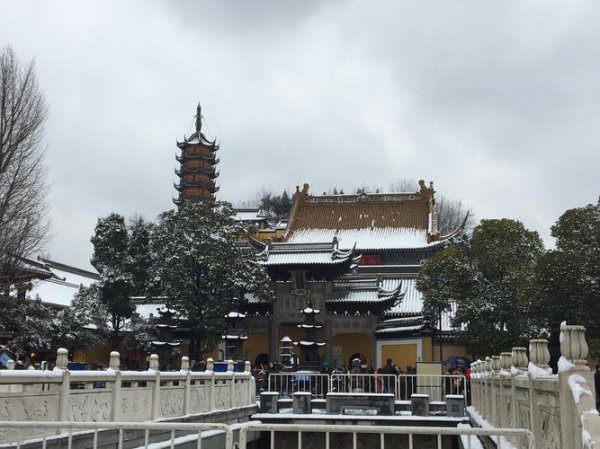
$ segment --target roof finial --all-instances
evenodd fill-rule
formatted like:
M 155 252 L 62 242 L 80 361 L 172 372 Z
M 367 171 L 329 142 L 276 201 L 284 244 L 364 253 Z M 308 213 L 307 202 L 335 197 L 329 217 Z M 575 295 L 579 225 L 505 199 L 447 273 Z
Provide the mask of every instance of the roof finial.
M 201 111 L 201 105 L 199 102 L 197 106 L 196 123 L 195 121 L 196 132 L 200 132 L 201 130 L 202 123 L 201 122 L 202 118 Z

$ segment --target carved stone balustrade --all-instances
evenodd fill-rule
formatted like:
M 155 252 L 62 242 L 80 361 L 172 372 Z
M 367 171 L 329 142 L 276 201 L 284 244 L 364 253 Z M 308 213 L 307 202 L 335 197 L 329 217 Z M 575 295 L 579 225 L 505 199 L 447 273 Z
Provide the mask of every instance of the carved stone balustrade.
M 548 368 L 550 357 L 547 339 L 533 339 L 529 343 L 530 366 L 526 348 L 522 347 L 512 348 L 512 352 L 504 352 L 496 356 L 472 363 L 471 385 L 473 402 L 469 409 L 474 420 L 481 426 L 509 427 L 529 429 L 535 436 L 536 447 L 547 449 L 588 449 L 600 446 L 600 418 L 595 409 L 594 377 L 587 366 L 588 347 L 585 338 L 584 326 L 568 325 L 564 321 L 561 325 L 561 358 L 558 375 L 553 375 Z M 514 438 L 509 442 L 518 449 L 527 449 L 524 441 Z M 510 369 L 512 376 L 507 376 L 503 373 Z
M 214 373 L 212 359 L 207 364 L 207 370 L 203 372 L 193 372 L 189 370 L 189 359 L 185 356 L 181 361 L 181 370 L 160 372 L 158 355 L 151 355 L 148 371 L 120 371 L 120 354 L 114 350 L 110 355 L 109 369 L 102 371 L 68 371 L 68 351 L 62 348 L 57 351 L 57 370 L 0 370 L 0 420 L 15 421 L 70 421 L 81 422 L 85 421 L 106 422 L 116 421 L 137 422 L 167 418 L 176 418 L 187 415 L 256 405 L 255 384 L 248 361 L 245 372 L 233 373 L 233 368 L 226 372 Z M 23 429 L 22 437 L 32 438 L 50 435 L 54 430 L 37 428 L 32 424 L 31 429 Z M 0 443 L 14 440 L 15 435 L 0 432 Z

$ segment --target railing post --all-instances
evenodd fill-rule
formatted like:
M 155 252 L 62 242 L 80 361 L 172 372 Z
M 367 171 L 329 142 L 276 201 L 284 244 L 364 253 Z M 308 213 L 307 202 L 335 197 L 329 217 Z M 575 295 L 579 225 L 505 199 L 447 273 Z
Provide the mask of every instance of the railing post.
M 62 381 L 60 385 L 58 415 L 58 421 L 69 421 L 69 413 L 70 401 L 69 397 L 70 393 L 70 373 L 67 368 L 68 362 L 68 351 L 64 348 L 57 349 L 56 367 L 62 371 Z M 58 433 L 60 433 L 62 429 L 58 429 Z
M 111 415 L 111 421 L 116 422 L 122 419 L 120 411 L 120 407 L 122 400 L 121 385 L 120 358 L 120 354 L 116 351 L 112 351 L 110 354 L 109 369 L 113 371 L 115 376 L 113 386 L 112 396 Z
M 512 363 L 514 368 L 511 380 L 512 412 L 514 419 L 514 427 L 519 428 L 525 427 L 518 417 L 520 417 L 518 403 L 516 385 L 516 377 L 521 375 L 527 372 L 528 358 L 527 360 L 526 348 L 522 347 L 512 347 Z
M 234 364 L 233 360 L 229 359 L 228 361 L 227 359 L 227 374 L 230 375 L 230 392 L 229 396 L 230 400 L 230 407 L 234 407 L 234 403 L 235 377 Z
M 500 380 L 501 386 L 502 407 L 501 419 L 502 427 L 511 427 L 511 418 L 510 413 L 504 413 L 504 410 L 506 410 L 505 403 L 507 399 L 507 394 L 512 400 L 512 376 L 509 375 L 512 362 L 512 352 L 500 352 L 500 361 L 502 372 L 502 376 Z
M 491 380 L 491 386 L 492 418 L 491 423 L 497 427 L 501 427 L 501 424 L 499 422 L 499 416 L 498 409 L 501 405 L 501 401 L 498 405 L 498 391 L 499 389 L 496 385 L 496 380 L 500 381 L 499 380 L 499 372 L 501 368 L 500 356 L 494 354 L 491 358 L 491 366 L 492 368 L 490 382 Z
M 180 372 L 185 375 L 184 393 L 183 404 L 183 414 L 185 415 L 189 414 L 190 401 L 191 379 L 190 366 L 189 357 L 183 355 L 181 362 Z
M 531 430 L 538 441 L 541 439 L 542 429 L 540 418 L 537 395 L 535 387 L 535 381 L 530 372 L 528 376 L 529 390 L 529 401 Z M 550 356 L 548 348 L 548 341 L 544 339 L 532 339 L 529 343 L 530 363 L 543 369 L 547 369 Z
M 245 364 L 244 370 L 248 375 L 248 399 L 247 404 L 251 404 L 256 401 L 255 400 L 256 386 L 256 381 L 251 371 L 251 365 L 250 361 L 246 361 Z
M 153 389 L 152 400 L 151 419 L 154 420 L 160 418 L 160 379 L 159 362 L 159 358 L 157 354 L 151 354 L 150 357 L 149 367 L 148 371 L 153 372 L 155 376 Z
M 582 436 L 578 434 L 582 417 L 579 409 L 586 410 L 591 410 L 595 409 L 594 384 L 594 379 L 587 364 L 588 347 L 585 337 L 585 327 L 576 325 L 567 325 L 566 322 L 561 322 L 560 347 L 563 360 L 559 364 L 560 411 L 561 421 L 562 447 L 577 449 L 581 447 Z M 578 385 L 581 394 L 577 403 L 574 398 L 574 389 L 569 385 L 570 381 L 579 384 L 578 379 L 583 379 L 590 390 L 585 390 L 585 385 Z M 583 423 L 592 441 L 598 441 L 598 429 L 588 423 Z
M 210 374 L 209 398 L 209 410 L 213 410 L 216 408 L 215 387 L 214 361 L 212 358 L 208 358 L 206 366 L 206 373 Z
M 490 356 L 485 358 L 484 364 L 485 374 L 484 372 L 485 378 L 485 395 L 484 395 L 486 399 L 485 404 L 485 419 L 491 423 L 492 407 L 492 403 L 491 396 L 492 392 L 491 387 L 492 365 Z

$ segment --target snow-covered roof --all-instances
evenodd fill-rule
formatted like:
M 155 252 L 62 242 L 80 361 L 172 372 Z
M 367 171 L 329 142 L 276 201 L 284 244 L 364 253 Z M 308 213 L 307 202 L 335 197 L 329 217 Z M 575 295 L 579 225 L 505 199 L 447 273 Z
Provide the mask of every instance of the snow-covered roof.
M 418 324 L 420 325 L 404 326 L 388 327 L 376 330 L 376 334 L 384 334 L 402 332 L 407 332 L 418 331 L 424 328 L 423 324 Z
M 350 250 L 356 245 L 356 251 L 391 249 L 413 249 L 426 248 L 439 245 L 443 242 L 437 241 L 428 242 L 427 229 L 384 227 L 386 228 L 342 229 L 299 229 L 290 234 L 287 239 L 287 243 L 314 243 L 328 241 L 332 241 L 334 237 L 337 237 L 340 249 Z
M 289 265 L 312 264 L 321 264 L 325 265 L 346 263 L 347 259 L 332 259 L 331 253 L 315 252 L 313 253 L 305 253 L 271 254 L 269 255 L 268 260 L 259 262 L 264 265 Z
M 265 221 L 267 218 L 265 214 L 259 209 L 234 209 L 235 214 L 234 219 L 237 221 L 243 221 L 241 222 L 248 221 L 252 222 L 261 221 Z
M 26 293 L 26 297 L 30 299 L 35 299 L 39 297 L 43 302 L 65 306 L 70 306 L 74 296 L 79 290 L 81 286 L 88 287 L 94 282 L 98 281 L 98 274 L 92 268 L 85 270 L 58 263 L 53 262 L 46 259 L 40 259 L 52 274 L 52 277 L 48 279 L 36 279 L 32 280 L 32 289 Z
M 151 315 L 156 318 L 160 316 L 158 311 L 166 306 L 164 303 L 155 303 L 149 302 L 151 303 L 135 303 L 135 312 L 143 318 L 148 319 Z
M 388 310 L 386 314 L 398 315 L 411 314 L 418 314 L 422 313 L 423 307 L 423 297 L 421 292 L 416 289 L 416 279 L 412 278 L 404 278 L 402 282 L 401 292 L 404 296 L 403 300 L 398 304 Z
M 264 250 L 256 255 L 260 264 L 268 266 L 273 265 L 321 265 L 342 264 L 349 261 L 358 262 L 359 257 L 354 257 L 352 249 L 344 251 L 339 249 L 336 242 L 333 239 L 329 242 L 313 242 L 306 244 L 273 243 L 268 245 L 264 245 Z

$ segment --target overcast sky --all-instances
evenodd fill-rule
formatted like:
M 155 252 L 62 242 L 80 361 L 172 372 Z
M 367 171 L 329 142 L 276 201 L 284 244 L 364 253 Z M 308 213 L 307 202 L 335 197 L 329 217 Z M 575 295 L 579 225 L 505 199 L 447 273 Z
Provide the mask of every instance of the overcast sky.
M 151 219 L 172 206 L 176 142 L 192 132 L 196 103 L 202 102 L 206 136 L 220 141 L 220 199 L 236 202 L 251 198 L 258 189 L 269 188 L 276 192 L 308 181 L 314 194 L 335 186 L 348 190 L 359 185 L 385 186 L 402 178 L 433 180 L 438 194 L 460 199 L 475 210 L 478 218 L 514 217 L 536 231 L 550 244 L 549 228 L 565 209 L 596 202 L 600 191 L 600 3 L 592 0 L 486 1 L 240 1 L 1 1 L 0 46 L 11 45 L 24 63 L 35 57 L 39 80 L 50 108 L 46 139 L 53 237 L 47 250 L 55 260 L 86 267 L 92 250 L 89 240 L 98 217 L 114 211 L 129 216 L 139 214 Z

